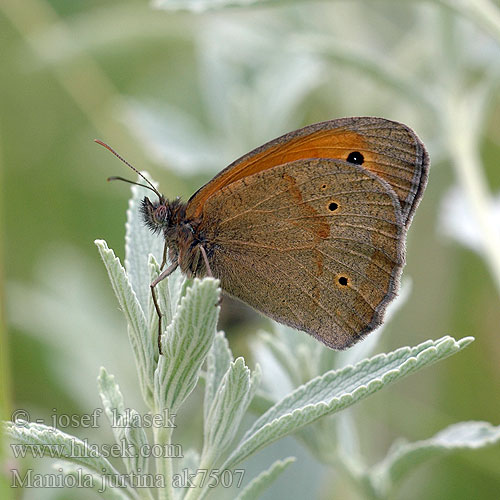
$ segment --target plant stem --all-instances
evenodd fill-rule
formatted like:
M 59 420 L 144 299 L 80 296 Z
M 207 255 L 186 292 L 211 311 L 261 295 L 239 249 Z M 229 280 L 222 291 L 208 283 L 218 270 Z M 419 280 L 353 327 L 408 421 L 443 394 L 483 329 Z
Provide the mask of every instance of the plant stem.
M 189 490 L 185 496 L 183 500 L 195 500 L 203 498 L 206 490 L 205 487 L 209 482 L 206 477 L 199 474 L 196 474 L 193 481 L 193 487 L 189 488 Z M 211 469 L 212 465 L 212 460 L 208 461 L 203 459 L 203 452 L 198 470 L 199 471 L 207 471 L 207 474 L 210 474 Z M 199 485 L 199 483 L 202 478 L 205 478 L 205 484 Z
M 172 485 L 173 468 L 172 467 L 172 459 L 168 455 L 166 456 L 156 458 L 156 464 L 157 474 L 162 474 L 166 487 L 158 489 L 158 500 L 173 500 L 174 496 Z M 154 436 L 155 444 L 160 446 L 165 449 L 170 449 L 170 447 L 173 429 L 168 427 L 155 427 L 154 432 Z

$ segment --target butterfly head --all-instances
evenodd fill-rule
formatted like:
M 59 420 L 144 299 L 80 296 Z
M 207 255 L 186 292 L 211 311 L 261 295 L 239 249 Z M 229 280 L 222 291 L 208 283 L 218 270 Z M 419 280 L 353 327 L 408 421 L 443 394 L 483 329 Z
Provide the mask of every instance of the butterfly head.
M 149 229 L 155 233 L 162 233 L 172 225 L 172 213 L 169 202 L 162 196 L 160 196 L 158 202 L 151 202 L 148 197 L 144 197 L 141 207 L 141 213 L 145 224 Z

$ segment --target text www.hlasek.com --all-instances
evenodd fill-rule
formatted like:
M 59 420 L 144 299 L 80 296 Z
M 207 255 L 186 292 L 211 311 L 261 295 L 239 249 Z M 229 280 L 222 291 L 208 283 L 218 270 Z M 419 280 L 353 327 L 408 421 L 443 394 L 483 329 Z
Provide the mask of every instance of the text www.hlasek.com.
M 182 448 L 180 444 L 155 444 L 151 445 L 147 444 L 143 444 L 139 447 L 127 442 L 123 438 L 119 443 L 111 444 L 102 444 L 100 445 L 89 443 L 87 439 L 82 440 L 71 440 L 71 445 L 65 444 L 12 444 L 10 445 L 15 458 L 23 458 L 29 456 L 36 458 L 41 458 L 45 456 L 52 458 L 93 458 L 101 456 L 107 458 L 135 458 L 142 457 L 147 458 L 151 457 L 156 458 L 183 458 Z

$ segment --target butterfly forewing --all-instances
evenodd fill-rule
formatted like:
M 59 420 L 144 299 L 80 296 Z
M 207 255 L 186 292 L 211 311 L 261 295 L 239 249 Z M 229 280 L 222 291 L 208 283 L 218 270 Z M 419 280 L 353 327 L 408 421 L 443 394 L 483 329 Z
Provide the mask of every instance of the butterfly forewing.
M 400 123 L 380 118 L 370 117 L 352 117 L 317 123 L 289 133 L 267 143 L 235 161 L 191 197 L 188 206 L 188 216 L 197 217 L 201 215 L 205 202 L 221 188 L 241 179 L 281 164 L 302 159 L 323 158 L 338 159 L 357 164 L 374 173 L 389 183 L 398 198 L 404 224 L 408 226 L 426 185 L 429 163 L 428 156 L 422 143 L 410 128 Z
M 220 280 L 224 290 L 280 322 L 305 331 L 319 338 L 330 347 L 345 348 L 380 324 L 386 304 L 393 298 L 404 259 L 404 221 L 399 200 L 387 182 L 360 166 L 348 162 L 326 159 L 300 160 L 263 170 L 228 184 L 209 197 L 204 205 L 200 231 L 203 235 L 212 271 Z

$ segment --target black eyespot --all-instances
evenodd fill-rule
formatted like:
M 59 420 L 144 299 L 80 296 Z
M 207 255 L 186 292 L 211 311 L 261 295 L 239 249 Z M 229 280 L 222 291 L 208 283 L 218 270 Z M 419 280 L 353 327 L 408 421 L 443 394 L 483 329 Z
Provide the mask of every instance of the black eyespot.
M 338 209 L 338 204 L 336 202 L 332 202 L 328 205 L 328 209 L 331 211 L 334 211 Z
M 348 278 L 344 276 L 340 276 L 338 279 L 338 283 L 343 286 L 347 286 L 348 282 Z
M 363 164 L 364 160 L 364 159 L 363 155 L 359 152 L 356 151 L 354 152 L 349 153 L 347 160 L 348 162 L 360 165 Z
M 323 184 L 321 187 L 322 191 L 323 190 L 327 188 L 327 184 Z

